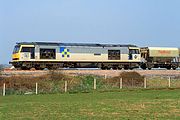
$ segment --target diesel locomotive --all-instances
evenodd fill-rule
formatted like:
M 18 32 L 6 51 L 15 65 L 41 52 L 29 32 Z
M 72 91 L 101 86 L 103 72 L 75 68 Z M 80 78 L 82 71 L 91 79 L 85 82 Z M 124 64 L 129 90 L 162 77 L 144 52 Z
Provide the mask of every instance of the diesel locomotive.
M 123 69 L 121 68 L 128 69 L 138 68 L 141 61 L 140 50 L 140 48 L 134 45 L 102 44 L 97 44 L 75 43 L 60 43 L 38 42 L 21 42 L 16 45 L 13 52 L 11 64 L 16 68 L 27 69 L 35 68 L 36 69 L 42 69 L 46 68 L 50 69 L 54 69 L 67 67 L 71 68 L 92 67 L 97 67 L 103 69 Z
M 173 68 L 174 69 L 178 68 L 179 62 L 178 63 L 179 56 L 179 52 L 178 48 L 157 48 L 147 47 L 141 48 L 135 45 L 108 44 L 101 44 L 79 43 L 63 43 L 41 42 L 20 42 L 15 45 L 12 57 L 12 61 L 10 62 L 15 68 L 20 69 L 29 69 L 33 68 L 39 70 L 46 68 L 50 69 L 67 68 L 88 68 L 93 67 L 104 69 L 130 69 L 137 68 L 142 67 L 140 68 L 146 69 L 146 68 L 150 69 L 154 67 L 161 67 L 169 69 Z

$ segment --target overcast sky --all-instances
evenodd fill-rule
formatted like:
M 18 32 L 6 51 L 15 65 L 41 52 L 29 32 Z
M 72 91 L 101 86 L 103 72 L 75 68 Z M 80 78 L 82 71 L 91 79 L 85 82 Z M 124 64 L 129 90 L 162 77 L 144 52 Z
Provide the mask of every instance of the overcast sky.
M 16 42 L 21 42 L 40 41 L 59 42 L 102 43 L 135 44 L 139 46 L 161 46 L 180 47 L 180 0 L 0 0 L 0 40 L 1 44 L 0 49 L 0 64 L 7 64 L 11 59 L 11 54 L 14 46 Z

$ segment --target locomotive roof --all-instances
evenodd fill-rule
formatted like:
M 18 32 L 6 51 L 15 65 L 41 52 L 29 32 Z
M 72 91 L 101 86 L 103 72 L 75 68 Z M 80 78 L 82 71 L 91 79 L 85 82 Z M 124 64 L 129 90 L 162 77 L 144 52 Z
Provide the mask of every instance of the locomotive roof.
M 84 46 L 99 47 L 138 47 L 136 45 L 126 44 L 127 45 L 117 44 L 103 44 L 89 43 L 62 43 L 48 42 L 21 42 L 16 44 L 21 45 L 41 45 L 56 46 Z

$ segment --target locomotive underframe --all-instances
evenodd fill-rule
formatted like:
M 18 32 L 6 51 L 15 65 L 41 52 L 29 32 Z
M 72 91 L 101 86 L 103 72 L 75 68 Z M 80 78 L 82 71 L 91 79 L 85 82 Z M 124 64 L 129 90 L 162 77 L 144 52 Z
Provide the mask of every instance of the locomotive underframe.
M 70 62 L 63 62 L 41 61 L 18 61 L 16 62 L 10 62 L 10 64 L 12 64 L 15 68 L 20 69 L 24 69 L 29 70 L 27 69 L 35 68 L 37 70 L 41 70 L 47 68 L 47 69 L 51 69 L 68 68 L 100 68 L 104 70 L 107 69 L 123 69 L 121 68 L 128 69 L 139 68 L 140 63 L 138 62 L 91 62 L 93 61 L 85 62 L 76 62 L 78 61 Z

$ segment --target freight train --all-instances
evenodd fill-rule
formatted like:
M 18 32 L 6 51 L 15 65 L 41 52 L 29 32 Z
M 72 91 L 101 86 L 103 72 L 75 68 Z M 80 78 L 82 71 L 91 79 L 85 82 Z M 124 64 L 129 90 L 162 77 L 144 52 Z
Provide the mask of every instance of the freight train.
M 179 65 L 179 52 L 178 48 L 159 48 L 147 47 L 141 48 L 135 45 L 108 44 L 100 44 L 78 43 L 63 43 L 41 42 L 20 42 L 15 45 L 12 57 L 12 61 L 10 62 L 15 68 L 20 69 L 29 69 L 33 68 L 38 70 L 46 68 L 50 69 L 67 68 L 86 68 L 95 67 L 103 69 L 130 69 L 142 67 L 140 68 L 145 69 L 147 68 L 150 69 L 156 67 L 161 67 L 169 69 L 176 69 Z

